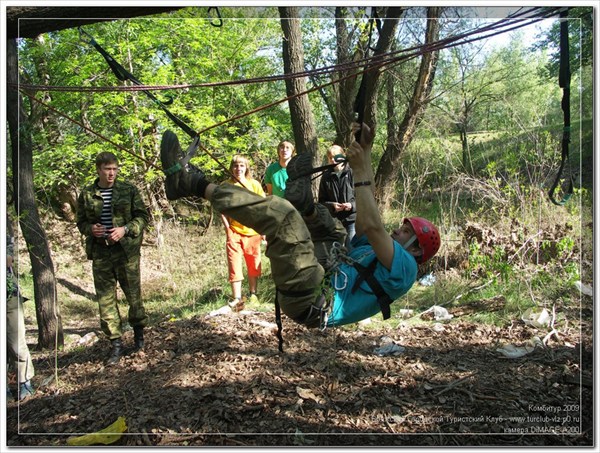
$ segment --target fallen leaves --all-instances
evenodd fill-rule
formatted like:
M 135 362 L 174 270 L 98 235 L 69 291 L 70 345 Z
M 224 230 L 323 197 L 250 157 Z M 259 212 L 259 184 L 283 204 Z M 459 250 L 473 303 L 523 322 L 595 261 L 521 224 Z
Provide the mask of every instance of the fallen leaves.
M 444 323 L 444 331 L 434 332 L 433 322 L 367 331 L 339 328 L 324 331 L 310 330 L 284 319 L 285 354 L 279 354 L 272 328 L 272 313 L 234 314 L 161 323 L 147 328 L 146 349 L 126 355 L 116 367 L 104 368 L 102 364 L 109 348 L 106 340 L 58 354 L 59 379 L 39 388 L 36 395 L 18 408 L 9 404 L 8 439 L 12 445 L 63 445 L 72 433 L 95 433 L 101 411 L 103 420 L 126 416 L 129 433 L 114 444 L 134 446 L 220 445 L 224 446 L 293 445 L 415 445 L 439 445 L 440 436 L 395 437 L 377 436 L 382 433 L 399 435 L 441 432 L 448 434 L 487 433 L 473 444 L 498 441 L 502 426 L 470 421 L 465 416 L 475 414 L 514 417 L 524 414 L 534 401 L 559 401 L 563 404 L 579 404 L 580 391 L 591 392 L 588 387 L 573 384 L 578 369 L 579 349 L 555 342 L 539 353 L 514 360 L 500 360 L 495 348 L 502 344 L 522 344 L 531 338 L 532 327 L 522 324 L 500 327 L 452 321 Z M 383 344 L 382 336 L 403 349 L 401 355 L 379 356 L 374 351 Z M 35 363 L 40 385 L 45 376 L 53 375 L 52 362 L 38 355 Z M 576 330 L 569 334 L 570 344 L 579 344 Z M 452 423 L 450 416 L 463 417 L 461 423 Z M 581 437 L 572 444 L 586 443 Z M 130 344 L 129 332 L 123 340 Z

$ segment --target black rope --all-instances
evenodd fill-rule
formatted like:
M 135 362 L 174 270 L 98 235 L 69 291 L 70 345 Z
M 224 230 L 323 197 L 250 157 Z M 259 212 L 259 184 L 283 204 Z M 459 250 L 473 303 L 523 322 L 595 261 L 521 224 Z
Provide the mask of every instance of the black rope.
M 209 7 L 207 13 L 210 18 L 210 16 L 211 10 L 215 9 L 218 22 L 215 23 L 211 17 L 211 19 L 210 24 L 215 27 L 222 27 L 223 23 L 223 21 L 218 7 Z
M 562 206 L 570 199 L 574 191 L 574 186 L 573 175 L 570 176 L 568 188 L 560 201 L 555 200 L 554 193 L 561 181 L 564 169 L 569 159 L 569 150 L 571 126 L 570 113 L 570 88 L 571 76 L 569 56 L 569 44 L 567 10 L 560 12 L 560 56 L 559 85 L 563 90 L 563 95 L 561 105 L 563 111 L 564 125 L 562 141 L 561 162 L 556 178 L 550 189 L 548 194 L 550 199 L 555 205 Z
M 91 35 L 79 27 L 78 29 L 81 36 L 87 36 L 89 39 L 88 43 L 92 45 L 104 58 L 118 80 L 123 81 L 129 80 L 136 85 L 145 85 L 137 79 L 120 64 L 97 43 Z M 164 102 L 161 101 L 149 91 L 145 90 L 141 90 L 166 113 L 168 117 L 192 138 L 195 138 L 198 134 L 181 119 L 167 109 Z M 172 97 L 167 103 L 172 103 Z
M 282 334 L 282 329 L 281 310 L 280 305 L 278 299 L 278 292 L 276 288 L 275 295 L 275 308 L 276 322 L 278 330 L 277 329 L 278 347 L 279 351 L 283 354 L 283 344 L 284 342 Z

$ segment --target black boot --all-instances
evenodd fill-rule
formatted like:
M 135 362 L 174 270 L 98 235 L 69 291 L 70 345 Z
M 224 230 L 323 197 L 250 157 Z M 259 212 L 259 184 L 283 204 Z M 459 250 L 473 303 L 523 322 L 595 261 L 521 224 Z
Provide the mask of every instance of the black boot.
M 163 135 L 160 154 L 163 171 L 166 175 L 165 186 L 166 195 L 169 200 L 175 200 L 181 197 L 190 196 L 203 196 L 208 183 L 203 172 L 198 168 L 187 165 L 188 168 L 183 168 L 180 161 L 184 157 L 177 137 L 172 131 L 168 130 Z
M 137 326 L 135 327 L 134 328 L 134 339 L 135 351 L 143 349 L 144 345 L 144 327 L 142 326 Z
M 292 158 L 286 167 L 288 176 L 284 197 L 304 216 L 310 216 L 314 211 L 314 201 L 311 186 L 312 157 L 310 153 L 307 152 L 297 155 Z
M 123 349 L 122 342 L 120 338 L 111 340 L 112 346 L 111 354 L 106 363 L 106 365 L 110 366 L 114 365 L 118 363 L 123 353 Z

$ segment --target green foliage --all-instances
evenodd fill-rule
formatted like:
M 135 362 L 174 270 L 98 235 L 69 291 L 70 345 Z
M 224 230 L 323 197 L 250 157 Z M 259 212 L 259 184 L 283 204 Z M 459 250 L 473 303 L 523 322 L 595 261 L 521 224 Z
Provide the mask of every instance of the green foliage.
M 591 66 L 593 61 L 594 30 L 593 17 L 593 7 L 572 7 L 568 9 L 568 20 L 570 64 L 572 68 L 578 68 L 581 66 Z M 555 21 L 547 32 L 542 33 L 538 38 L 531 46 L 532 49 L 550 49 L 550 59 L 546 65 L 547 77 L 558 78 L 560 58 L 560 21 Z
M 207 24 L 206 20 L 193 18 L 184 10 L 179 19 L 144 18 L 93 24 L 83 28 L 111 55 L 138 79 L 148 85 L 194 84 L 269 76 L 280 72 L 280 64 L 273 56 L 279 53 L 279 23 L 271 19 L 232 20 L 226 26 L 218 29 Z M 185 149 L 189 140 L 171 121 L 161 109 L 142 92 L 103 91 L 84 95 L 77 92 L 52 92 L 47 100 L 59 111 L 75 119 L 124 148 L 152 162 L 157 162 L 159 136 L 167 128 L 176 130 Z M 147 173 L 146 179 L 150 181 L 156 178 L 154 170 L 132 155 L 114 147 L 63 118 L 40 112 L 47 120 L 47 126 L 36 131 L 34 141 L 36 148 L 34 164 L 35 186 L 40 188 L 65 183 L 75 188 L 94 178 L 93 158 L 98 151 L 110 150 L 118 154 L 125 177 L 133 169 Z M 75 86 L 121 86 L 100 54 L 90 46 L 81 43 L 75 29 L 44 35 L 36 41 L 24 40 L 19 57 L 24 79 L 31 83 Z M 215 87 L 197 87 L 171 92 L 155 92 L 156 97 L 166 101 L 171 95 L 174 102 L 167 107 L 194 129 L 199 131 L 219 121 L 238 115 L 285 96 L 283 81 L 266 83 Z M 259 162 L 272 160 L 277 142 L 290 135 L 289 118 L 285 109 L 275 106 L 273 115 L 252 115 L 206 132 L 201 137 L 204 146 L 227 165 L 231 155 L 242 152 L 257 157 Z M 198 152 L 192 163 L 206 167 L 208 174 L 220 180 L 225 177 L 223 170 L 207 155 Z
M 504 250 L 501 246 L 495 246 L 491 254 L 482 253 L 480 244 L 476 242 L 469 243 L 468 266 L 466 276 L 471 275 L 481 275 L 485 278 L 495 280 L 498 276 L 504 284 L 515 273 L 512 265 L 508 263 L 506 254 Z

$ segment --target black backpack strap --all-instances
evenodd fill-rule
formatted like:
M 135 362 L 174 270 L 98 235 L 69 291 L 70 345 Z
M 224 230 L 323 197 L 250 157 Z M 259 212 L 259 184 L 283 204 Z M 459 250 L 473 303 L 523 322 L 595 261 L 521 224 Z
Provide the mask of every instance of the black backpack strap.
M 356 292 L 362 282 L 366 281 L 368 285 L 376 296 L 383 316 L 383 319 L 386 320 L 390 318 L 391 314 L 390 306 L 393 301 L 389 295 L 385 291 L 374 275 L 375 268 L 377 264 L 377 257 L 366 267 L 357 262 L 352 263 L 359 273 L 359 276 L 352 289 L 352 293 Z

